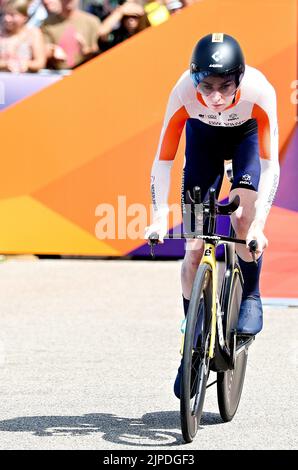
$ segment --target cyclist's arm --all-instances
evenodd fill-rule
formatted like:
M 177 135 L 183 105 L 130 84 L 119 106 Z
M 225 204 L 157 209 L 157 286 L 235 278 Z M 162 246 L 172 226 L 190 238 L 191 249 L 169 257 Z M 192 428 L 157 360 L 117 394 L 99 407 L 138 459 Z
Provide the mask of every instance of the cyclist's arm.
M 260 159 L 261 165 L 261 174 L 258 191 L 258 196 L 256 204 L 256 209 L 255 222 L 263 229 L 274 199 L 278 185 L 280 172 L 278 154 L 278 128 L 277 117 L 276 96 L 275 91 L 271 84 L 264 78 L 262 85 L 262 89 L 258 99 L 254 105 L 252 113 L 252 117 L 256 118 L 258 125 Z
M 182 132 L 186 121 L 189 116 L 178 94 L 176 86 L 170 96 L 168 103 L 165 117 L 161 133 L 157 152 L 153 164 L 151 172 L 151 191 L 153 207 L 153 221 L 162 217 L 166 217 L 168 213 L 168 197 L 170 185 L 170 173 L 177 150 Z

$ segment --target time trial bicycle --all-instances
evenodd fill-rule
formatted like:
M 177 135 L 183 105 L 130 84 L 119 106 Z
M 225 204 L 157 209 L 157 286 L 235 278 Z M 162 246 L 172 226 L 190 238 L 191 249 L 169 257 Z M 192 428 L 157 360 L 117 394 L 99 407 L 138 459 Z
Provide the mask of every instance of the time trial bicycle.
M 191 211 L 194 215 L 195 225 L 194 232 L 181 235 L 169 234 L 164 238 L 181 238 L 192 239 L 199 238 L 204 240 L 204 253 L 200 263 L 194 281 L 188 311 L 182 329 L 182 374 L 180 388 L 180 407 L 181 427 L 184 440 L 190 443 L 194 438 L 198 429 L 203 411 L 206 389 L 216 383 L 219 411 L 224 422 L 231 421 L 237 411 L 243 387 L 247 363 L 248 349 L 254 339 L 254 335 L 237 335 L 238 318 L 242 296 L 243 278 L 237 259 L 235 248 L 236 243 L 246 244 L 245 240 L 237 239 L 231 227 L 229 236 L 215 234 L 217 215 L 231 215 L 238 207 L 241 199 L 237 196 L 227 204 L 220 204 L 216 199 L 216 189 L 210 188 L 208 202 L 202 202 L 200 188 L 196 186 L 193 190 L 193 198 L 188 191 L 187 195 L 191 206 Z M 216 251 L 216 247 L 220 244 L 224 244 L 224 273 L 220 280 Z M 151 247 L 151 254 L 154 255 L 154 247 L 158 242 L 158 233 L 152 233 L 148 240 Z M 254 261 L 257 247 L 256 241 L 252 240 L 249 245 Z M 217 380 L 207 385 L 210 371 L 217 372 Z M 208 227 L 207 233 L 203 235 L 202 230 L 203 225 Z

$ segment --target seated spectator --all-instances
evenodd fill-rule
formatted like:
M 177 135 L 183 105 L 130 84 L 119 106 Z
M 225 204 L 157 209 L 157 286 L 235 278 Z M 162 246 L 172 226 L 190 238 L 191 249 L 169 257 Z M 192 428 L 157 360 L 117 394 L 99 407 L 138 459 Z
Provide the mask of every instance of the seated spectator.
M 108 49 L 136 34 L 147 27 L 149 24 L 143 8 L 140 4 L 130 1 L 126 1 L 125 3 L 117 8 L 103 21 L 101 29 L 101 34 L 99 42 L 100 49 L 103 51 Z
M 33 26 L 40 27 L 47 17 L 53 14 L 59 14 L 61 11 L 61 0 L 33 0 L 30 4 L 28 9 L 29 19 L 27 23 L 28 26 Z
M 41 33 L 38 28 L 28 28 L 26 24 L 28 17 L 27 11 L 29 3 L 27 0 L 9 0 L 1 7 L 0 42 L 0 70 L 4 71 L 8 71 L 16 73 L 27 72 L 36 72 L 44 67 L 46 58 L 44 41 Z
M 41 28 L 45 38 L 48 62 L 48 68 L 59 69 L 71 69 L 86 61 L 88 59 L 99 53 L 98 42 L 101 27 L 100 20 L 93 15 L 79 10 L 78 5 L 80 0 L 61 0 L 61 13 L 48 17 L 43 24 Z

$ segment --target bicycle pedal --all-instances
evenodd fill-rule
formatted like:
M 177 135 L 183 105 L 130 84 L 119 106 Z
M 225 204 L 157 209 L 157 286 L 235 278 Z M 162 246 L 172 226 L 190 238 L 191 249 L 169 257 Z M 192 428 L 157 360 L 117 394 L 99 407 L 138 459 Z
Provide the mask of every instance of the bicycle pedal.
M 254 339 L 255 337 L 255 335 L 251 334 L 237 334 L 236 339 L 237 337 L 237 345 L 238 343 L 238 342 L 242 344 L 245 342 L 247 342 Z
M 238 355 L 244 349 L 248 350 L 248 348 L 254 340 L 255 339 L 255 335 L 251 335 L 248 334 L 244 335 L 237 335 L 237 339 L 236 354 Z

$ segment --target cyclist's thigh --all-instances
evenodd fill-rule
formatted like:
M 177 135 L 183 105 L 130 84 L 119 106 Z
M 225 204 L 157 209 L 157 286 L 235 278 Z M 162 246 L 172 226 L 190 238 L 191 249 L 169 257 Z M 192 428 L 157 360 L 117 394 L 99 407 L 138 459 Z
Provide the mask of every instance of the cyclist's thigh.
M 232 157 L 233 173 L 233 183 L 231 189 L 233 190 L 237 188 L 245 189 L 251 191 L 257 192 L 259 184 L 261 169 L 259 151 L 258 135 L 256 131 L 242 138 L 240 142 L 237 146 Z
M 232 160 L 234 176 L 230 194 L 230 198 L 233 198 L 237 193 L 240 197 L 240 207 L 232 216 L 233 226 L 237 233 L 241 230 L 241 232 L 246 232 L 255 215 L 255 202 L 257 198 L 257 193 L 259 184 L 261 169 L 260 163 L 259 148 L 257 129 L 255 131 L 243 136 L 236 148 Z

